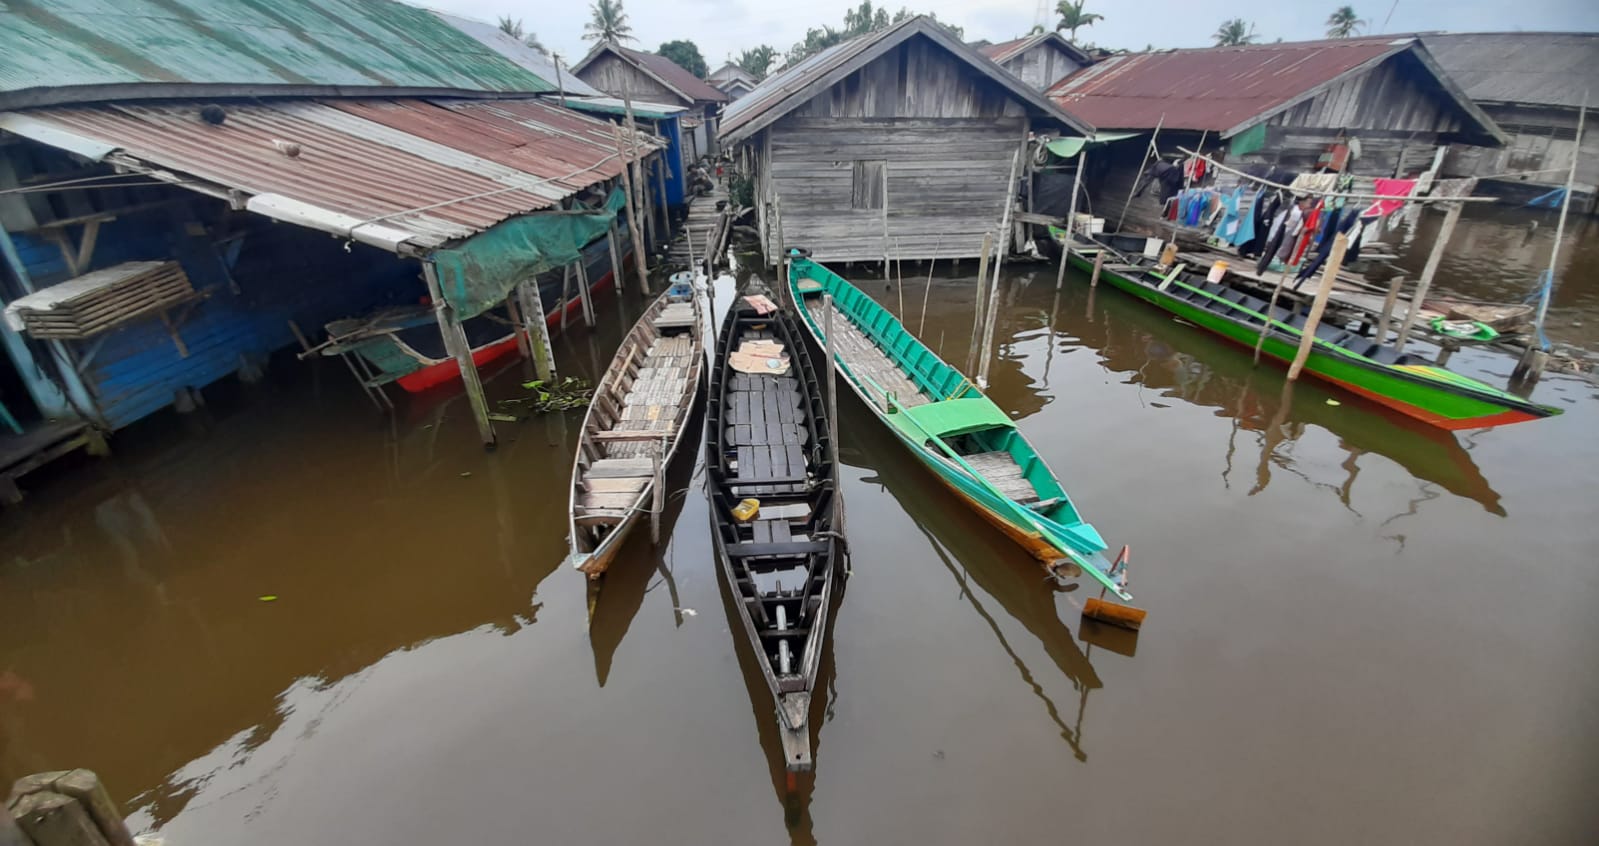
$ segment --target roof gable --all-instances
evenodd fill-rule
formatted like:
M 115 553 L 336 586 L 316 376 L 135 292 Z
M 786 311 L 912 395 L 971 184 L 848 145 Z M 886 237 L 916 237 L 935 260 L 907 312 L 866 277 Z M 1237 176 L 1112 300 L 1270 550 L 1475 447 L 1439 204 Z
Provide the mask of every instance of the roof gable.
M 729 100 L 725 94 L 665 57 L 624 47 L 612 42 L 600 42 L 581 60 L 573 68 L 574 73 L 581 72 L 603 54 L 609 53 L 634 67 L 691 103 L 700 102 L 720 103 Z
M 1502 132 L 1448 78 L 1414 37 L 1388 38 L 1358 38 L 1235 47 L 1175 50 L 1115 56 L 1076 72 L 1049 89 L 1048 96 L 1067 111 L 1104 129 L 1138 129 L 1164 128 L 1216 132 L 1226 138 L 1309 99 L 1340 80 L 1409 52 L 1448 99 L 1487 135 L 1503 140 Z
M 1087 53 L 1056 31 L 1038 33 L 998 44 L 985 45 L 978 50 L 998 63 L 1003 63 L 1036 47 L 1043 46 L 1055 49 L 1067 55 L 1080 65 L 1090 65 L 1093 60 Z
M 723 115 L 721 136 L 724 141 L 736 141 L 759 131 L 913 37 L 927 38 L 976 73 L 986 78 L 1029 109 L 1084 134 L 1093 132 L 1092 126 L 1064 111 L 1053 102 L 954 37 L 943 27 L 926 16 L 918 16 L 904 22 L 833 46 L 769 77 L 752 91 L 729 106 Z

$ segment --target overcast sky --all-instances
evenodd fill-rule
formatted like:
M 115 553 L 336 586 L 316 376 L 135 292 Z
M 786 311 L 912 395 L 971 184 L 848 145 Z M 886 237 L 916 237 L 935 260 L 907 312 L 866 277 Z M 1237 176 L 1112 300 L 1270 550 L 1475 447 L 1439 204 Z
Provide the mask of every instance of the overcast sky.
M 694 40 L 713 69 L 742 49 L 766 43 L 786 52 L 809 28 L 825 24 L 840 26 L 845 9 L 858 4 L 840 0 L 813 0 L 797 4 L 758 3 L 751 0 L 623 0 L 638 42 L 629 45 L 654 52 L 664 40 Z M 1238 15 L 1255 23 L 1263 41 L 1322 38 L 1326 16 L 1341 3 L 1330 0 L 1281 0 L 1254 4 L 1208 0 L 1089 0 L 1087 10 L 1104 14 L 1106 19 L 1079 31 L 1079 39 L 1111 48 L 1210 46 L 1210 35 L 1221 21 Z M 1355 0 L 1356 13 L 1372 22 L 1367 32 L 1550 30 L 1599 31 L 1599 3 L 1594 0 L 1398 0 Z M 591 45 L 581 39 L 583 25 L 589 17 L 588 0 L 408 0 L 413 3 L 494 23 L 501 14 L 521 19 L 524 27 L 569 61 L 577 61 Z M 964 27 L 966 39 L 1007 40 L 1025 34 L 1035 22 L 1038 0 L 924 0 L 916 3 L 890 3 L 891 11 L 904 5 L 918 12 L 935 12 L 940 20 Z

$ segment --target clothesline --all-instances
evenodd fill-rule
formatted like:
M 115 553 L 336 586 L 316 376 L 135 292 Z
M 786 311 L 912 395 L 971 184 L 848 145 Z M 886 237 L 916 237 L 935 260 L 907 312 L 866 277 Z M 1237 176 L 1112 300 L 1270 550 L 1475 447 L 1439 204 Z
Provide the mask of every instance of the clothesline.
M 1417 202 L 1421 203 L 1440 202 L 1496 202 L 1498 198 L 1486 197 L 1455 197 L 1437 198 L 1372 194 L 1363 194 L 1339 192 L 1315 192 L 1316 196 L 1358 200 Z M 1179 151 L 1184 154 L 1202 159 L 1217 169 L 1263 185 L 1285 191 L 1296 191 L 1291 186 L 1264 179 L 1227 166 L 1206 155 L 1180 147 Z

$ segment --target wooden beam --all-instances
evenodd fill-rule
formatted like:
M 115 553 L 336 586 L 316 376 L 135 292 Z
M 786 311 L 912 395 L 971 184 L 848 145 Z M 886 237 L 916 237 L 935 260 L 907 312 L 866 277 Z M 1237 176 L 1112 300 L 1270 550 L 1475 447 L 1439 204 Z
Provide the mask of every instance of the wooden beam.
M 1330 256 L 1324 269 L 1322 279 L 1303 329 L 1298 350 L 1288 372 L 1288 381 L 1295 381 L 1301 373 L 1316 339 L 1316 331 L 1335 283 L 1337 274 L 1341 267 L 1348 245 L 1348 235 L 1340 232 L 1335 241 Z M 1270 320 L 1270 313 L 1265 316 Z
M 1402 352 L 1418 316 L 1449 241 L 1462 213 L 1464 206 L 1460 203 L 1453 203 L 1448 206 L 1445 218 L 1439 231 L 1433 248 L 1424 267 L 1416 289 L 1409 304 L 1394 344 L 1395 352 Z
M 487 403 L 468 341 L 455 311 L 444 299 L 433 263 L 424 261 L 423 266 L 425 279 L 446 348 L 457 362 L 482 443 L 488 450 L 496 447 L 496 438 L 488 413 Z

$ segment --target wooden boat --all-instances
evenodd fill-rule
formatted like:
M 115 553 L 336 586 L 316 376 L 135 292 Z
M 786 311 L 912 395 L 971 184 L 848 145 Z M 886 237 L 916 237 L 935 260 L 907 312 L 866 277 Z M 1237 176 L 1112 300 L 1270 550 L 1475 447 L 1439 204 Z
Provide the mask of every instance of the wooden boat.
M 712 367 L 706 425 L 707 484 L 715 549 L 738 621 L 733 625 L 750 643 L 775 703 L 787 770 L 811 770 L 809 715 L 842 556 L 834 473 L 835 456 L 822 395 L 801 332 L 792 317 L 780 310 L 764 315 L 743 299 L 731 309 L 721 330 Z M 746 499 L 759 500 L 758 512 L 742 521 L 733 512 Z
M 846 383 L 922 463 L 991 522 L 1040 560 L 1052 577 L 1067 579 L 1072 564 L 1124 600 L 1132 599 L 1125 589 L 1124 556 L 1113 562 L 1105 559 L 1106 543 L 1093 526 L 1084 520 L 1052 470 L 1011 420 L 968 379 L 913 337 L 887 310 L 838 275 L 807 258 L 795 256 L 790 265 L 789 286 L 796 302 L 804 302 L 803 319 L 815 339 L 825 349 L 822 294 L 833 295 L 836 367 Z
M 1540 405 L 1442 367 L 1420 356 L 1397 352 L 1391 345 L 1325 320 L 1315 328 L 1316 339 L 1304 369 L 1316 377 L 1429 424 L 1451 430 L 1482 428 L 1559 415 L 1557 408 Z M 1069 253 L 1072 265 L 1090 272 L 1097 252 L 1105 251 L 1107 260 L 1101 268 L 1101 279 L 1120 290 L 1252 350 L 1261 334 L 1269 301 L 1228 284 L 1208 282 L 1202 273 L 1185 271 L 1179 266 L 1174 273 L 1157 270 L 1150 259 L 1134 252 L 1141 249 L 1145 239 L 1111 235 L 1092 243 L 1074 242 Z M 1306 313 L 1289 304 L 1274 306 L 1262 354 L 1285 364 L 1293 360 L 1303 335 Z
M 584 420 L 571 480 L 569 541 L 572 566 L 597 579 L 610 565 L 626 535 L 641 515 L 660 512 L 664 495 L 661 481 L 679 445 L 699 391 L 704 357 L 702 279 L 678 280 L 643 313 L 624 339 L 597 388 Z

